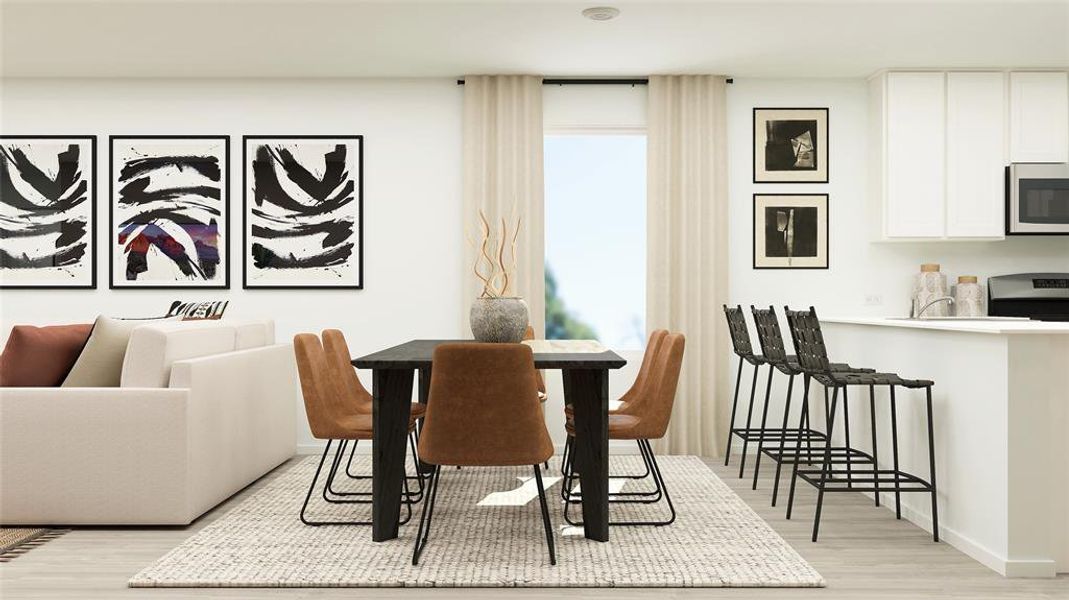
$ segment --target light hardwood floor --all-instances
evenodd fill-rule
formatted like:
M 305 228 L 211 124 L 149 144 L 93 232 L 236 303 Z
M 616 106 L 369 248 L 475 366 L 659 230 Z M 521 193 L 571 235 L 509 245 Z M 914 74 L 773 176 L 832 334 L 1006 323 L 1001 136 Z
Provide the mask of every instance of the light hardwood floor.
M 288 466 L 284 465 L 186 528 L 77 529 L 0 567 L 0 598 L 7 600 L 66 598 L 86 599 L 121 598 L 199 599 L 210 598 L 426 598 L 439 599 L 520 597 L 525 598 L 557 598 L 569 596 L 623 600 L 631 598 L 864 598 L 885 599 L 947 598 L 978 599 L 1046 598 L 1069 599 L 1069 577 L 1041 580 L 1005 579 L 947 545 L 932 543 L 930 535 L 905 521 L 896 521 L 890 511 L 874 508 L 869 500 L 858 494 L 830 494 L 825 503 L 820 543 L 809 542 L 815 494 L 801 487 L 795 520 L 785 521 L 781 508 L 768 507 L 770 481 L 764 480 L 757 492 L 749 490 L 749 482 L 736 479 L 737 468 L 724 468 L 718 460 L 709 459 L 708 465 L 810 562 L 827 579 L 825 589 L 697 589 L 693 590 L 585 589 L 563 590 L 541 589 L 484 589 L 129 589 L 124 586 L 129 577 L 222 514 Z

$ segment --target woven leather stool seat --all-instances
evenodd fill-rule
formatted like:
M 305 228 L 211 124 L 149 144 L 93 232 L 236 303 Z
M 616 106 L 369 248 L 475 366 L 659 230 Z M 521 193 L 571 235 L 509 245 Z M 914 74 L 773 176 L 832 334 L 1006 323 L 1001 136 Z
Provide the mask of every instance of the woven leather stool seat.
M 933 386 L 935 382 L 928 380 L 905 379 L 893 373 L 859 372 L 833 372 L 829 376 L 821 374 L 814 375 L 814 379 L 824 385 L 831 387 L 838 385 L 875 385 L 880 386 L 895 385 L 913 389 L 920 389 Z

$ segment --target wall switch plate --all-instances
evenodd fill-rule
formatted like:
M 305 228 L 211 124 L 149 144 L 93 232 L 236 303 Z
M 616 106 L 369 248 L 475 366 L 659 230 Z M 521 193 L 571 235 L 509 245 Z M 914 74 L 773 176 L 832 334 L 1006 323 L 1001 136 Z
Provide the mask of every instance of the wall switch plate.
M 876 294 L 866 294 L 864 298 L 864 306 L 883 306 L 883 300 L 882 295 Z

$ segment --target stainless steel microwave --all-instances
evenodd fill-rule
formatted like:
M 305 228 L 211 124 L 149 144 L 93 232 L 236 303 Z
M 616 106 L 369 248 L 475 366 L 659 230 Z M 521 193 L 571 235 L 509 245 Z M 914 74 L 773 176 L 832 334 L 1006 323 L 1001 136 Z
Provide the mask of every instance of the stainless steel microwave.
M 1015 163 L 1007 167 L 1007 215 L 1006 226 L 1008 235 L 1069 235 L 1069 163 Z

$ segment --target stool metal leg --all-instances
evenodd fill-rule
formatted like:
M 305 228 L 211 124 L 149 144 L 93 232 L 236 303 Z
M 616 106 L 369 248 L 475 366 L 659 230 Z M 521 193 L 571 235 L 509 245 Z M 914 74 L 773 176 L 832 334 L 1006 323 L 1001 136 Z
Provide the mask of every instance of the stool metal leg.
M 787 442 L 786 436 L 780 441 L 780 460 L 777 461 L 772 498 L 771 499 L 771 506 L 775 508 L 777 500 L 779 484 L 781 475 L 783 456 Z M 789 379 L 782 424 L 782 431 L 786 432 L 789 425 L 789 414 L 793 389 L 793 383 L 796 375 L 792 374 Z M 797 431 L 799 438 L 802 434 L 801 425 Z
M 876 417 L 875 385 L 869 385 L 870 397 L 870 415 L 871 437 L 873 461 L 875 474 L 874 475 L 874 500 L 876 508 L 880 506 L 879 476 L 878 469 L 879 471 L 878 449 Z
M 726 445 L 724 466 L 728 466 L 729 462 L 730 454 L 734 433 L 735 422 L 737 407 L 739 391 L 743 369 L 744 361 L 740 356 L 739 361 L 739 366 L 736 381 L 731 415 L 730 419 Z
M 926 388 L 928 438 L 930 465 L 930 478 L 932 517 L 933 540 L 939 543 L 938 509 L 937 504 L 936 469 L 935 465 L 934 442 L 933 416 L 932 397 L 932 390 L 930 386 Z
M 749 405 L 746 423 L 745 434 L 743 437 L 743 443 L 742 454 L 740 460 L 739 478 L 743 478 L 750 431 L 752 423 L 753 410 L 757 384 L 759 376 L 760 365 L 755 365 Z
M 831 433 L 833 429 L 834 419 L 838 397 L 839 388 L 835 387 L 832 394 L 831 405 L 827 418 L 827 429 L 828 435 L 825 441 L 825 450 L 819 485 L 812 537 L 812 541 L 816 542 L 818 538 L 820 521 L 825 490 L 830 471 L 832 467 L 831 462 L 831 458 L 832 438 Z
M 853 488 L 852 473 L 852 463 L 850 433 L 849 431 L 850 423 L 848 407 L 849 406 L 848 397 L 848 389 L 845 385 L 842 389 L 842 408 L 844 420 L 844 433 L 846 450 L 845 454 L 847 477 L 847 488 Z
M 795 459 L 792 466 L 792 473 L 786 513 L 786 519 L 791 519 L 797 479 L 798 466 L 801 461 L 801 435 L 796 440 Z M 807 418 L 809 391 L 811 378 L 807 373 L 803 378 L 803 394 L 800 418 L 799 417 L 800 429 Z
M 757 453 L 755 459 L 754 474 L 753 478 L 752 489 L 756 490 L 757 486 L 761 456 L 767 423 L 768 409 L 769 408 L 773 374 L 776 368 L 769 364 L 769 372 L 767 380 L 766 391 L 759 435 Z
M 899 463 L 897 426 L 897 418 L 895 386 L 891 384 L 890 391 L 891 425 L 892 429 L 892 445 L 896 510 L 896 519 L 901 519 L 901 501 L 899 473 L 900 468 Z

